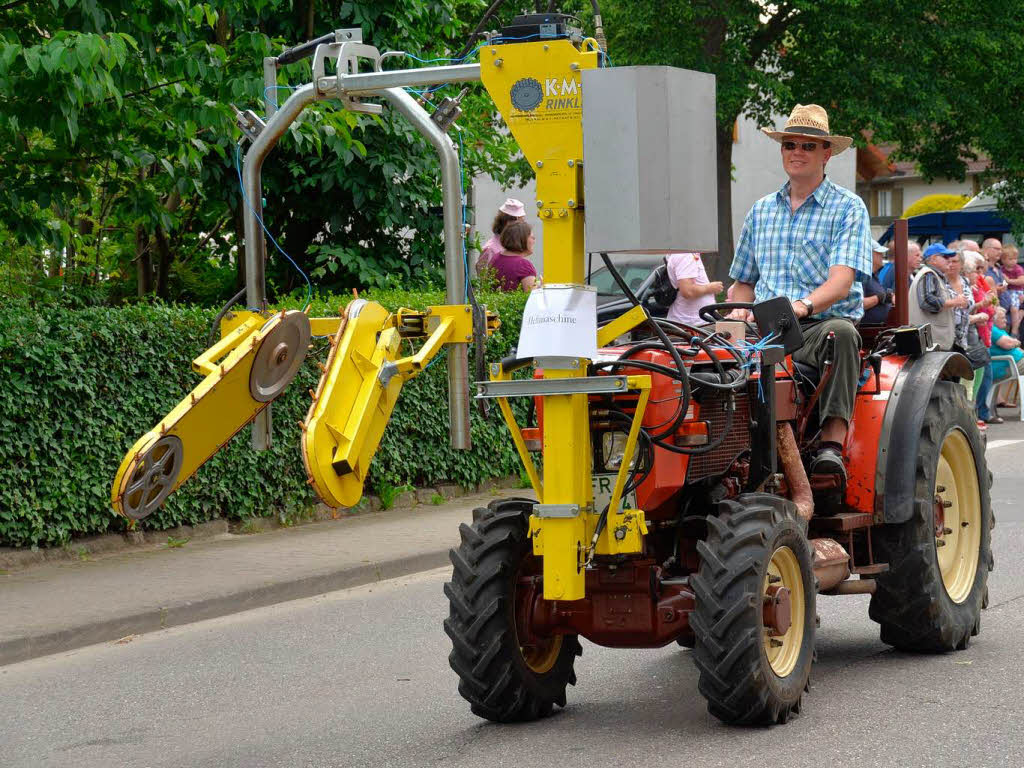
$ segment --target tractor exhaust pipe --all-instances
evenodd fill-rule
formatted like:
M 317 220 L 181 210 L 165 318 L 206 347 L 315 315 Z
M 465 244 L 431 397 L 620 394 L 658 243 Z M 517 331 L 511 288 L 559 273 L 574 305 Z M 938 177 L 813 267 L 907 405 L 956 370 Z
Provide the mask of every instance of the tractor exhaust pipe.
M 816 538 L 809 541 L 813 551 L 813 570 L 818 583 L 818 592 L 833 590 L 843 583 L 850 576 L 849 555 L 843 546 L 834 540 L 827 538 Z
M 876 590 L 876 582 L 874 578 L 862 579 L 855 580 L 846 580 L 836 585 L 828 594 L 833 595 L 864 594 L 874 594 Z
M 785 422 L 777 424 L 777 440 L 778 456 L 782 466 L 785 479 L 790 492 L 791 499 L 795 504 L 801 518 L 806 521 L 810 521 L 814 513 L 814 502 L 808 477 L 802 463 L 791 423 Z

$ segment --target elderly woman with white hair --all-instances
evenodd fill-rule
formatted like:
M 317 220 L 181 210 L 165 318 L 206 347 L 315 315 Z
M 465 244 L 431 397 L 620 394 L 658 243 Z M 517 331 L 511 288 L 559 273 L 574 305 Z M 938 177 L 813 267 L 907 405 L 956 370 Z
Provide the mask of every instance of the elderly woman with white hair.
M 963 261 L 962 274 L 965 281 L 970 285 L 973 302 L 970 312 L 982 341 L 987 347 L 992 345 L 992 323 L 998 303 L 998 298 L 995 291 L 986 280 L 985 271 L 987 264 L 985 257 L 976 251 L 965 249 L 961 255 Z M 979 314 L 985 314 L 984 320 L 975 316 Z
M 963 253 L 958 251 L 949 257 L 946 276 L 954 296 L 963 296 L 964 300 L 960 305 L 953 307 L 955 343 L 962 349 L 967 350 L 973 344 L 978 342 L 978 326 L 988 322 L 988 316 L 978 309 L 973 292 L 973 285 L 975 281 L 976 267 L 966 267 Z

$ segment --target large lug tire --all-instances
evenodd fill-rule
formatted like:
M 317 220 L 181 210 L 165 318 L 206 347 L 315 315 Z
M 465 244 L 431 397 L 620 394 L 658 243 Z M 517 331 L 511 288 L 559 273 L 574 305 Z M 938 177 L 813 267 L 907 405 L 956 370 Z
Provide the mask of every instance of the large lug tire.
M 707 540 L 697 543 L 702 565 L 690 582 L 696 597 L 696 607 L 690 618 L 696 640 L 693 655 L 699 674 L 699 689 L 707 700 L 709 712 L 726 723 L 752 725 L 783 723 L 800 711 L 803 694 L 808 690 L 816 625 L 816 585 L 805 523 L 799 519 L 790 501 L 761 494 L 750 494 L 719 504 L 717 516 L 709 516 Z M 765 627 L 765 602 L 776 585 L 789 591 L 792 622 L 783 635 Z
M 461 545 L 449 553 L 454 567 L 451 581 L 443 587 L 450 604 L 450 615 L 443 625 L 453 644 L 448 662 L 460 678 L 459 693 L 470 703 L 473 714 L 497 722 L 530 721 L 550 715 L 555 705 L 566 706 L 566 685 L 575 685 L 574 661 L 583 652 L 575 634 L 545 638 L 529 637 L 524 627 L 518 625 L 526 614 L 524 603 L 533 592 L 525 586 L 541 572 L 541 560 L 533 555 L 528 533 L 528 520 L 533 501 L 517 499 L 497 502 L 473 512 L 473 525 L 460 525 Z
M 987 469 L 984 448 L 970 403 L 964 398 L 962 387 L 950 382 L 937 382 L 926 410 L 917 454 L 914 508 L 911 519 L 904 524 L 881 526 L 875 532 L 876 557 L 889 563 L 889 570 L 879 575 L 868 615 L 881 625 L 881 641 L 900 649 L 919 652 L 942 652 L 966 649 L 972 636 L 980 632 L 980 614 L 987 601 L 987 577 L 994 563 L 991 551 L 992 516 L 989 491 L 991 476 Z

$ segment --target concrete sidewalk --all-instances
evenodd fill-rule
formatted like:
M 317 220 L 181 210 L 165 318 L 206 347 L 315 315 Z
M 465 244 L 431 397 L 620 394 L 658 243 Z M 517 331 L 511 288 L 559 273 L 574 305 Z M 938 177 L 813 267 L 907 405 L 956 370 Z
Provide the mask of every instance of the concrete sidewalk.
M 458 525 L 471 520 L 472 509 L 499 498 L 527 495 L 528 491 L 506 490 L 460 497 L 437 507 L 424 505 L 409 509 L 384 511 L 252 535 L 225 534 L 201 542 L 123 553 L 80 562 L 49 563 L 23 571 L 0 575 L 0 665 L 281 602 L 447 565 L 447 550 L 459 542 Z

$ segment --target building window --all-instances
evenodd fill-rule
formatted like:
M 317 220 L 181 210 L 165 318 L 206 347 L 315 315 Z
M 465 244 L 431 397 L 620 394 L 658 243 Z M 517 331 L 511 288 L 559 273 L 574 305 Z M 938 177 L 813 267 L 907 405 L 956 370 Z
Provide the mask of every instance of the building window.
M 893 216 L 892 205 L 892 188 L 879 188 L 877 191 L 877 211 L 876 215 L 882 217 L 889 217 Z

